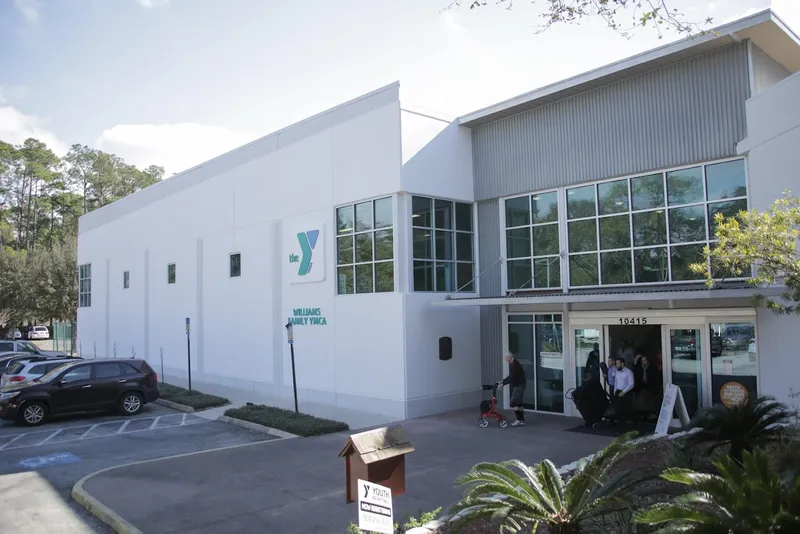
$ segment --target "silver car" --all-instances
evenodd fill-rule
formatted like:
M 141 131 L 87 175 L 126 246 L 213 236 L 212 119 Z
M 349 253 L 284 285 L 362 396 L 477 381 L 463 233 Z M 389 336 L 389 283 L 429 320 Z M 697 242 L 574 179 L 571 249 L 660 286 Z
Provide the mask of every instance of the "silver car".
M 10 384 L 17 384 L 31 381 L 39 378 L 48 372 L 66 363 L 76 362 L 74 358 L 68 359 L 54 359 L 42 360 L 37 358 L 36 360 L 20 360 L 12 364 L 0 377 L 0 388 Z

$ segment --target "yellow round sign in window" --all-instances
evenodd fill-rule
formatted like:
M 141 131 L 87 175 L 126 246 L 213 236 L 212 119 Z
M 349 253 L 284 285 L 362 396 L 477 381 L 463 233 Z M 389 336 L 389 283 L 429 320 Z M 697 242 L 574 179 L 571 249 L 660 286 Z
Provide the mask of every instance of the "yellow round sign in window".
M 722 404 L 729 408 L 746 404 L 749 398 L 749 393 L 746 387 L 737 382 L 728 382 L 723 385 L 720 390 L 720 397 Z

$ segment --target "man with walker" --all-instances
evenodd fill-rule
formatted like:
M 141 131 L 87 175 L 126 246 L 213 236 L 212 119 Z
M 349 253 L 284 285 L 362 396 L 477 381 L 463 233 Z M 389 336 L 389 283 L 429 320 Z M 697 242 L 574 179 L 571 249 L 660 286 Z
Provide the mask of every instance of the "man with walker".
M 525 422 L 523 402 L 526 380 L 525 372 L 522 366 L 512 353 L 507 353 L 504 358 L 509 367 L 509 375 L 503 380 L 497 384 L 500 390 L 505 385 L 510 385 L 511 389 L 510 400 L 510 406 L 515 411 L 516 419 L 511 425 L 516 427 L 525 426 Z

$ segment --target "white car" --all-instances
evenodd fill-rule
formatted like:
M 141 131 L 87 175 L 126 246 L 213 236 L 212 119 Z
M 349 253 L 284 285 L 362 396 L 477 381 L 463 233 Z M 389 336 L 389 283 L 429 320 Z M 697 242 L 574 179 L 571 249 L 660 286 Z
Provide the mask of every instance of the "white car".
M 73 358 L 71 359 L 56 359 L 44 360 L 38 359 L 33 361 L 27 360 L 20 360 L 13 364 L 0 378 L 0 388 L 10 384 L 18 384 L 31 381 L 41 377 L 48 372 L 64 364 L 77 361 Z
M 49 330 L 46 326 L 35 326 L 31 327 L 27 334 L 28 340 L 43 339 L 49 339 L 50 335 Z

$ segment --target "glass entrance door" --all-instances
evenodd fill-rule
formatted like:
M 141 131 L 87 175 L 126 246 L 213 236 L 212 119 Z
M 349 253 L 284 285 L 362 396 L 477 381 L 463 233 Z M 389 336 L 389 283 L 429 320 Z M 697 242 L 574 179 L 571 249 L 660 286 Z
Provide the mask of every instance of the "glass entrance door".
M 667 335 L 669 360 L 664 367 L 670 371 L 665 374 L 665 379 L 680 388 L 690 418 L 696 414 L 700 407 L 704 406 L 704 356 L 703 331 L 699 326 L 677 327 L 669 325 Z
M 605 361 L 605 349 L 603 337 L 603 329 L 601 325 L 596 327 L 581 327 L 573 329 L 574 350 L 576 370 L 576 379 L 575 384 L 577 388 L 583 384 L 591 380 L 597 381 L 605 385 L 604 375 L 602 371 Z

